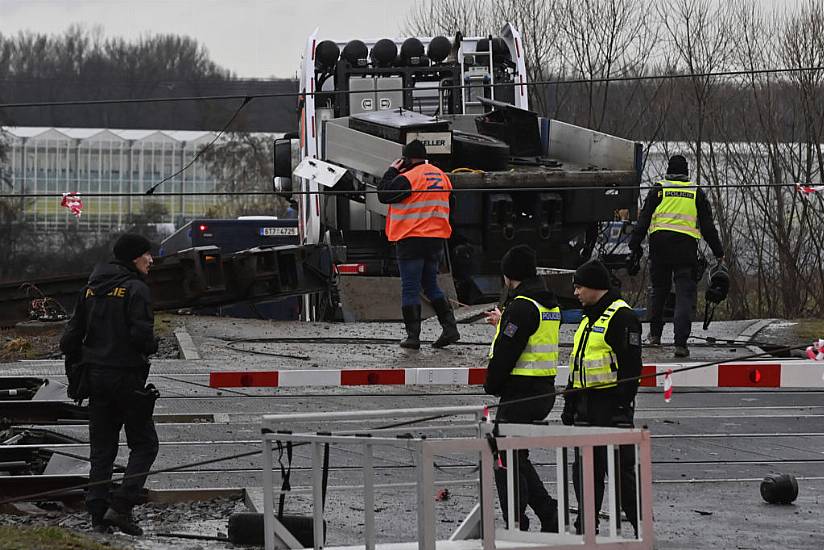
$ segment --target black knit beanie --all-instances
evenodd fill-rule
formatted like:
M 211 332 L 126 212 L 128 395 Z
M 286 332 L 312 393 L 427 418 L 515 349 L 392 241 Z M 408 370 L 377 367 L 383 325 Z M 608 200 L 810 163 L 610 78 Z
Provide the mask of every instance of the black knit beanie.
M 402 157 L 409 159 L 425 159 L 427 156 L 427 152 L 424 144 L 420 140 L 416 139 L 410 142 L 403 147 L 402 152 Z
M 574 284 L 585 287 L 598 290 L 608 290 L 611 286 L 609 273 L 605 266 L 598 259 L 593 259 L 581 265 L 575 272 L 573 280 Z
M 667 174 L 678 175 L 682 175 L 689 176 L 689 170 L 687 162 L 684 156 L 680 155 L 673 155 L 669 160 L 667 170 Z
M 518 281 L 523 281 L 535 277 L 537 273 L 537 265 L 536 253 L 532 248 L 527 245 L 518 245 L 511 248 L 503 257 L 501 263 L 501 270 L 503 274 L 510 279 Z
M 143 236 L 137 234 L 127 233 L 121 236 L 116 242 L 113 248 L 113 254 L 117 260 L 128 263 L 144 254 L 151 249 L 151 242 Z

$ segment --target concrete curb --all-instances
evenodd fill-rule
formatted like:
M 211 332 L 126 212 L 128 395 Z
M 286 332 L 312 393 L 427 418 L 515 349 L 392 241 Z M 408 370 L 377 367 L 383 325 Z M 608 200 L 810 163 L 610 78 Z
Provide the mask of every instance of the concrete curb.
M 199 352 L 191 336 L 185 328 L 179 328 L 174 331 L 175 338 L 176 337 L 182 358 L 188 360 L 197 360 L 201 359 Z
M 778 319 L 764 319 L 760 320 L 757 320 L 744 329 L 735 339 L 748 342 L 762 330 L 777 320 Z M 754 353 L 762 353 L 763 351 L 761 348 L 755 345 L 748 345 L 747 348 Z

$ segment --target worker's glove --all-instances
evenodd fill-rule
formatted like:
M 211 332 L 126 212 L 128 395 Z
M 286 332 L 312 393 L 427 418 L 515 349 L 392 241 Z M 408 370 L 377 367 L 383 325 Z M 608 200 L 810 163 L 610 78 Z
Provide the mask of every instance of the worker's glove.
M 154 385 L 150 383 L 143 388 L 140 388 L 133 390 L 133 399 L 134 407 L 144 415 L 149 417 L 152 416 L 154 409 L 156 400 L 160 397 L 160 393 Z
M 640 270 L 640 261 L 642 257 L 642 251 L 640 248 L 632 251 L 631 252 L 627 259 L 626 267 L 628 275 L 633 276 L 637 275 Z

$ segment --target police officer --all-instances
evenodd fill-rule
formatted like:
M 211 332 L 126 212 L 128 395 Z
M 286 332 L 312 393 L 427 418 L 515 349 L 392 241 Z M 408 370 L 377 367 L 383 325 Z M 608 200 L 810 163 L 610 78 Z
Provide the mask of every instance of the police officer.
M 719 263 L 724 257 L 724 251 L 713 221 L 711 206 L 703 191 L 689 180 L 689 171 L 686 159 L 680 155 L 674 155 L 669 160 L 666 177 L 648 193 L 629 244 L 632 254 L 629 265 L 636 266 L 642 254 L 641 244 L 649 230 L 650 274 L 652 289 L 650 304 L 650 331 L 646 342 L 651 345 L 660 345 L 663 326 L 663 310 L 674 278 L 676 296 L 674 316 L 674 340 L 676 357 L 689 357 L 687 342 L 691 331 L 692 313 L 696 301 L 697 278 L 697 243 L 703 236 Z
M 141 474 L 150 470 L 158 452 L 158 440 L 152 416 L 155 395 L 145 391 L 149 367 L 148 355 L 157 351 L 149 289 L 144 279 L 153 263 L 149 241 L 140 235 L 124 234 L 114 244 L 114 261 L 96 266 L 80 296 L 73 315 L 60 342 L 61 350 L 68 356 L 77 356 L 87 370 L 89 398 L 90 482 L 111 480 L 114 461 L 117 456 L 120 430 L 124 427 L 130 452 L 124 480 L 118 489 L 111 493 L 109 484 L 94 485 L 87 490 L 86 503 L 95 530 L 106 533 L 112 525 L 130 535 L 141 535 L 142 530 L 133 519 L 132 508 L 138 501 L 147 476 Z
M 570 363 L 570 372 L 567 389 L 584 389 L 566 395 L 562 421 L 565 425 L 585 425 L 615 427 L 633 427 L 634 401 L 639 381 L 616 384 L 617 380 L 641 376 L 641 324 L 632 309 L 611 286 L 609 272 L 599 260 L 591 260 L 578 268 L 574 275 L 574 293 L 583 306 L 583 318 L 575 334 Z M 635 461 L 633 446 L 620 446 L 620 494 L 622 507 L 637 533 L 636 486 L 634 467 Z M 595 447 L 594 452 L 595 510 L 597 515 L 601 507 L 604 491 L 604 479 L 607 469 L 606 447 Z M 581 502 L 582 497 L 580 456 L 577 456 L 573 468 L 573 481 L 577 500 Z M 580 512 L 575 524 L 580 531 Z
M 442 348 L 458 341 L 460 337 L 452 309 L 447 298 L 437 284 L 437 276 L 444 249 L 445 240 L 451 236 L 452 230 L 449 222 L 450 208 L 451 183 L 447 175 L 437 167 L 426 162 L 426 148 L 420 140 L 413 140 L 402 149 L 403 158 L 392 162 L 378 186 L 380 202 L 390 205 L 385 230 L 389 241 L 395 243 L 402 287 L 402 315 L 408 337 L 399 343 L 402 348 L 420 349 L 421 309 L 420 293 L 422 289 L 434 308 L 442 328 L 442 333 L 432 345 L 436 348 Z
M 535 251 L 526 245 L 519 245 L 510 249 L 502 258 L 501 267 L 508 295 L 502 312 L 497 308 L 486 315 L 488 323 L 497 326 L 489 354 L 485 392 L 500 397 L 496 418 L 497 422 L 528 423 L 544 420 L 553 407 L 559 340 L 560 310 L 555 296 L 537 276 Z M 549 495 L 530 460 L 528 450 L 517 450 L 519 473 L 518 483 L 520 528 L 527 531 L 529 523 L 525 513 L 527 505 L 531 507 L 541 522 L 541 532 L 557 532 L 557 501 Z M 502 509 L 507 520 L 507 491 L 505 470 L 496 469 L 495 478 Z M 533 396 L 543 397 L 507 405 L 508 401 L 523 399 Z

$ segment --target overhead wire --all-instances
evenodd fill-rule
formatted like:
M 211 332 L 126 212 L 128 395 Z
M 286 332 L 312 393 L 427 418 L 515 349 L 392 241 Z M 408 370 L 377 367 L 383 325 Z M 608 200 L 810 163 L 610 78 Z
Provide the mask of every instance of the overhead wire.
M 251 101 L 251 97 L 245 97 L 242 103 L 223 127 L 207 145 L 202 148 L 194 155 L 190 161 L 176 172 L 170 175 L 165 177 L 159 182 L 154 184 L 145 191 L 145 195 L 152 195 L 157 187 L 179 175 L 195 163 L 195 161 L 203 155 L 206 151 L 210 149 L 229 127 L 247 104 Z
M 232 94 L 201 96 L 162 97 L 154 98 L 121 98 L 86 100 L 72 100 L 4 103 L 0 103 L 0 109 L 9 109 L 41 107 L 81 106 L 98 105 L 195 101 L 220 101 L 240 99 L 273 98 L 303 98 L 312 96 L 345 95 L 361 92 L 355 90 L 319 90 L 315 91 L 278 92 L 243 94 Z M 497 83 L 486 85 L 494 87 L 506 87 L 517 86 L 521 87 L 554 86 L 596 83 L 667 80 L 741 76 L 765 74 L 779 74 L 809 72 L 824 70 L 824 66 L 790 67 L 756 69 L 746 69 L 697 73 L 684 73 L 649 75 L 622 76 L 543 80 L 522 83 L 512 82 Z M 427 91 L 437 90 L 442 91 L 469 89 L 475 86 L 466 84 L 457 84 L 453 85 L 440 85 L 436 88 L 427 88 Z M 421 91 L 418 87 L 400 87 L 381 90 L 387 92 Z
M 314 191 L 310 190 L 298 190 L 285 192 L 263 191 L 215 191 L 169 192 L 153 193 L 152 197 L 203 196 L 279 196 L 283 194 L 296 195 L 327 195 L 331 196 L 342 195 L 346 196 L 359 195 L 394 193 L 395 191 L 372 189 L 365 189 L 356 191 L 346 190 L 323 189 Z M 606 190 L 621 191 L 644 191 L 654 189 L 656 185 L 624 186 L 612 184 L 603 185 L 565 186 L 517 186 L 504 188 L 508 192 L 524 192 L 535 191 L 542 192 L 565 191 L 602 191 Z M 736 184 L 703 184 L 695 186 L 701 189 L 745 189 L 768 188 L 798 188 L 798 183 L 754 183 Z M 0 198 L 62 198 L 63 193 L 57 192 L 47 193 L 0 193 Z M 95 192 L 77 192 L 78 196 L 85 197 L 137 197 L 146 196 L 145 192 L 133 193 Z M 450 193 L 488 192 L 492 193 L 501 192 L 502 188 L 488 187 L 458 187 L 452 189 Z M 443 192 L 437 189 L 423 189 L 414 191 L 416 193 Z

